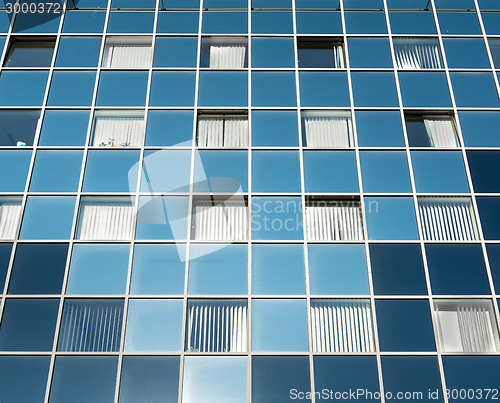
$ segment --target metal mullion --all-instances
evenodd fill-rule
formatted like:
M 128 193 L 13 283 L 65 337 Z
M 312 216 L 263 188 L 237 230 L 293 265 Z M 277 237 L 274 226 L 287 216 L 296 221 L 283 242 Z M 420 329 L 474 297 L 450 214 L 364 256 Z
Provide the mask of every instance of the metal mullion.
M 247 304 L 247 316 L 246 320 L 247 338 L 246 352 L 247 362 L 247 401 L 252 402 L 252 309 L 252 237 L 251 230 L 252 226 L 251 203 L 251 195 L 253 191 L 252 184 L 252 111 L 252 73 L 253 69 L 252 62 L 252 9 L 251 4 L 252 0 L 248 0 L 247 13 L 248 13 L 247 51 L 248 91 L 248 137 L 247 166 L 248 190 L 247 203 L 248 207 L 246 212 L 248 225 L 247 226 L 247 294 L 246 298 Z

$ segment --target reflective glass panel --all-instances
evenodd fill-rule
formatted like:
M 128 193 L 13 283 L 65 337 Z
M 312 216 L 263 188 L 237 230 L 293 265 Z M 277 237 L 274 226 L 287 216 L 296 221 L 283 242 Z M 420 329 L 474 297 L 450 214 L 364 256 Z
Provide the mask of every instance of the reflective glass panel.
M 109 71 L 104 71 L 100 73 L 99 85 L 96 102 L 98 106 L 144 106 L 146 101 L 146 90 L 148 77 L 148 73 L 139 71 L 131 72 Z
M 247 73 L 234 71 L 228 72 L 222 72 L 204 71 L 200 72 L 199 95 L 198 104 L 201 106 L 227 106 L 242 107 L 247 105 L 248 101 L 248 77 Z
M 405 151 L 361 151 L 360 154 L 362 179 L 364 192 L 373 193 L 407 193 L 411 192 L 411 186 L 406 155 Z
M 292 107 L 296 106 L 295 75 L 291 72 L 252 72 L 252 102 L 253 106 L 262 107 Z
M 37 153 L 29 190 L 32 192 L 76 192 L 78 188 L 83 155 L 83 151 L 73 151 L 67 150 L 63 151 L 41 150 Z
M 299 154 L 297 151 L 252 151 L 252 189 L 254 192 L 269 193 L 273 193 L 300 192 L 300 177 Z
M 496 107 L 500 106 L 498 95 L 496 91 L 493 76 L 489 73 L 461 73 L 451 73 L 451 82 L 453 87 L 455 99 L 458 107 Z
M 157 71 L 153 73 L 151 88 L 150 101 L 150 106 L 194 106 L 195 86 L 195 76 L 194 72 L 173 72 Z
M 400 113 L 397 111 L 356 111 L 355 115 L 356 119 L 356 125 L 358 141 L 359 146 L 364 147 L 404 147 L 404 139 Z
M 100 50 L 102 41 L 100 37 L 61 37 L 59 43 L 57 56 L 55 66 L 58 67 L 97 67 L 98 63 Z
M 252 67 L 257 68 L 293 68 L 295 64 L 294 59 L 294 47 L 292 38 L 273 38 L 252 38 Z
M 148 120 L 147 124 L 145 146 L 191 146 L 193 134 L 193 121 L 194 115 L 193 111 L 159 111 L 153 110 L 148 112 Z
M 500 184 L 495 178 L 494 172 L 499 172 L 496 170 L 500 169 L 500 152 L 496 151 L 467 151 L 467 158 L 469 162 L 469 167 L 472 179 L 472 182 L 475 192 L 486 193 L 496 193 L 500 192 Z
M 301 99 L 301 106 L 306 107 L 342 107 L 350 105 L 346 73 L 342 72 L 299 72 L 300 95 Z
M 362 72 L 355 72 L 351 73 L 354 98 L 354 105 L 357 107 L 398 107 L 398 102 L 394 77 L 393 73 L 385 72 L 370 73 Z
M 7 192 L 23 192 L 25 187 L 31 158 L 32 154 L 31 150 L 0 150 L 0 191 Z
M 40 115 L 40 110 L 2 110 L 0 113 L 0 146 L 19 146 L 23 145 L 32 146 Z
M 301 201 L 299 197 L 252 197 L 252 217 L 251 226 L 253 239 L 264 240 L 295 240 L 303 238 Z
M 39 146 L 85 146 L 90 112 L 85 110 L 78 111 L 76 110 L 46 110 L 40 135 Z M 70 132 L 66 128 L 70 126 L 72 128 Z
M 252 145 L 255 147 L 287 147 L 298 147 L 299 143 L 298 138 L 297 112 L 293 111 L 276 111 L 252 111 Z

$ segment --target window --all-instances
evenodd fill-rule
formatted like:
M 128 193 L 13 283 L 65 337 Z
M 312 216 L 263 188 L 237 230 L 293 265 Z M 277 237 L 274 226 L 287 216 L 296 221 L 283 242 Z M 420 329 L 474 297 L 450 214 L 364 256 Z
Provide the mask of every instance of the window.
M 306 204 L 305 218 L 306 222 L 306 236 L 309 241 L 352 240 L 364 240 L 363 227 L 360 204 L 359 200 L 348 200 L 310 199 Z
M 311 322 L 312 348 L 314 352 L 369 352 L 374 351 L 372 320 L 370 304 L 369 300 L 311 300 Z
M 492 59 L 494 64 L 496 68 L 500 68 L 500 39 L 497 39 L 489 38 L 488 41 L 490 48 Z
M 95 112 L 92 141 L 92 145 L 102 147 L 139 147 L 143 145 L 145 127 L 143 111 L 122 111 L 104 110 Z
M 424 240 L 438 240 L 442 241 L 447 240 L 465 241 L 477 239 L 477 226 L 470 199 L 466 197 L 419 197 L 418 200 L 420 218 Z
M 149 68 L 152 62 L 152 40 L 148 37 L 109 37 L 106 41 L 102 63 L 102 67 L 109 68 L 132 68 L 145 69 Z
M 105 198 L 93 197 L 84 197 L 81 203 L 78 222 L 77 238 L 83 240 L 127 240 L 131 238 L 132 232 L 134 213 L 134 207 L 131 199 L 126 197 Z
M 192 233 L 192 238 L 196 240 L 244 240 L 247 238 L 248 216 L 248 208 L 245 198 L 237 199 L 201 198 L 194 201 L 194 215 Z
M 207 67 L 213 69 L 238 69 L 247 68 L 246 39 L 235 37 L 231 38 L 223 37 L 206 37 L 202 39 L 202 49 L 200 67 Z
M 21 201 L 22 201 L 21 197 L 0 197 L 0 240 L 4 240 L 15 239 L 17 233 L 22 212 Z
M 40 110 L 2 110 L 0 113 L 0 146 L 16 146 L 20 147 L 25 146 L 32 146 L 40 116 Z
M 119 299 L 67 299 L 64 305 L 64 308 L 58 345 L 58 351 L 73 352 L 112 352 L 119 351 L 120 346 L 123 310 L 123 300 Z
M 326 38 L 322 40 L 301 38 L 297 41 L 298 53 L 298 58 L 299 68 L 345 68 L 343 44 L 340 39 L 336 39 Z
M 198 126 L 197 141 L 198 147 L 228 148 L 241 147 L 248 147 L 248 118 L 246 114 L 221 114 L 201 113 L 198 117 Z
M 396 38 L 393 40 L 396 62 L 396 67 L 399 69 L 406 69 L 410 70 L 421 69 L 439 69 L 443 68 L 441 58 L 439 45 L 437 39 L 415 38 Z
M 307 147 L 312 148 L 346 148 L 354 146 L 353 139 L 353 130 L 350 112 L 346 111 L 327 112 L 323 111 L 304 111 L 302 114 L 302 123 L 304 135 L 304 140 Z
M 434 304 L 438 326 L 439 339 L 441 344 L 442 349 L 446 352 L 498 352 L 499 338 L 492 303 L 487 300 L 437 300 Z
M 240 300 L 190 300 L 188 304 L 188 312 L 186 336 L 186 351 L 191 352 L 247 352 L 247 305 L 246 301 Z
M 49 67 L 51 66 L 55 43 L 55 39 L 49 38 L 40 40 L 28 37 L 21 38 L 14 38 L 11 43 L 4 64 L 5 67 Z
M 459 147 L 454 120 L 452 116 L 442 115 L 405 115 L 406 126 L 410 147 L 428 147 L 451 148 Z

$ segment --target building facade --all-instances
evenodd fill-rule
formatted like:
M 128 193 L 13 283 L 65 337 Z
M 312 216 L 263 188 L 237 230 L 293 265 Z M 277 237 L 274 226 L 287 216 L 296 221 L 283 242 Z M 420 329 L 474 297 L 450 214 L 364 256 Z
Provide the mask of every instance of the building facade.
M 499 348 L 500 229 L 500 1 L 491 0 L 88 0 L 33 3 L 26 0 L 0 4 L 0 297 L 0 403 L 203 403 L 220 402 L 277 403 L 295 401 L 469 401 L 498 399 L 500 364 Z

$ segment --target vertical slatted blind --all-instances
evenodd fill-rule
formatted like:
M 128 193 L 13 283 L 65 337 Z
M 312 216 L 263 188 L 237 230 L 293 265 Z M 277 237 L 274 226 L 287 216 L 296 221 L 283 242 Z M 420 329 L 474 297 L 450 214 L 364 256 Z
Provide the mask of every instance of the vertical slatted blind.
M 343 45 L 340 43 L 335 43 L 334 45 L 333 43 L 334 59 L 334 68 L 345 68 L 344 55 Z
M 58 347 L 58 351 L 77 352 L 112 352 L 119 351 L 121 334 L 123 311 L 123 300 L 73 300 L 69 299 L 65 302 Z
M 372 319 L 369 301 L 357 300 L 311 300 L 311 330 L 313 349 L 314 352 L 370 352 L 374 350 Z
M 186 341 L 186 351 L 195 352 L 247 352 L 247 307 L 245 301 L 235 300 L 199 300 L 189 302 Z
M 213 205 L 207 202 L 201 203 L 198 202 L 195 206 L 194 240 L 223 240 L 234 241 L 247 239 L 248 217 L 248 211 L 247 207 L 243 205 L 227 204 L 221 204 Z
M 115 113 L 107 112 L 101 113 L 97 112 L 94 121 L 93 137 L 92 146 L 107 145 L 112 139 L 115 146 L 121 146 L 138 147 L 142 146 L 144 139 L 145 126 L 143 113 L 139 114 L 133 114 L 133 112 L 127 115 L 122 113 Z
M 219 68 L 228 69 L 239 69 L 244 68 L 245 63 L 245 59 L 246 47 L 242 45 L 211 45 L 210 48 L 210 62 L 209 67 L 215 69 Z
M 361 214 L 361 210 L 359 202 L 326 201 L 324 202 L 312 203 L 306 206 L 306 235 L 308 240 L 313 241 L 363 240 L 363 226 Z
M 200 117 L 198 123 L 198 147 L 215 147 L 219 148 L 240 147 L 248 147 L 248 120 L 246 116 L 236 116 L 223 115 L 219 116 L 214 116 Z
M 106 42 L 103 58 L 102 67 L 109 68 L 149 68 L 152 60 L 152 50 L 151 39 L 147 38 L 109 38 Z
M 349 116 L 306 116 L 304 118 L 304 124 L 306 141 L 307 147 L 322 148 L 347 147 L 353 147 L 353 134 L 351 120 Z
M 13 201 L 0 201 L 0 240 L 8 240 L 15 239 L 17 231 L 21 217 L 21 202 Z
M 430 145 L 433 147 L 441 147 L 450 148 L 457 147 L 458 145 L 457 139 L 452 119 L 448 117 L 440 117 L 424 116 L 424 122 L 429 140 Z
M 464 241 L 477 239 L 477 227 L 470 199 L 468 198 L 426 197 L 419 197 L 418 199 L 420 218 L 424 239 L 425 240 L 452 241 Z
M 442 67 L 441 59 L 438 42 L 437 40 L 429 39 L 394 39 L 394 46 L 397 68 L 400 69 L 441 69 Z

